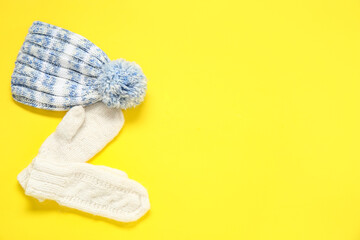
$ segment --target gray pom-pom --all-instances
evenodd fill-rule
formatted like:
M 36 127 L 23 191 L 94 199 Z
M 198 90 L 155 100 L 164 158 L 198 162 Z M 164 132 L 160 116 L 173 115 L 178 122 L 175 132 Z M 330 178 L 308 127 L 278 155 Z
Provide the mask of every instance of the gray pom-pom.
M 141 69 L 139 65 L 134 62 L 129 62 L 123 59 L 117 59 L 119 60 L 112 61 L 108 63 L 103 66 L 102 71 L 98 78 L 100 83 L 99 90 L 102 96 L 102 100 L 108 107 L 115 108 L 128 109 L 126 108 L 134 107 L 142 102 L 144 99 L 147 87 L 147 82 L 146 78 Z

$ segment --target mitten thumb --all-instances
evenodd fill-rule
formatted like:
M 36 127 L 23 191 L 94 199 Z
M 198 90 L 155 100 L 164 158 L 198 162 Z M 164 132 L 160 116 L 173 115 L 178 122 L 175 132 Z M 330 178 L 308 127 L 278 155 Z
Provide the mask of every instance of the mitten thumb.
M 85 111 L 83 107 L 81 106 L 76 106 L 72 108 L 68 111 L 68 112 L 64 117 L 62 121 L 61 121 L 56 129 L 55 134 L 62 138 L 64 138 L 67 140 L 71 140 L 76 134 L 78 130 L 82 125 L 85 119 Z

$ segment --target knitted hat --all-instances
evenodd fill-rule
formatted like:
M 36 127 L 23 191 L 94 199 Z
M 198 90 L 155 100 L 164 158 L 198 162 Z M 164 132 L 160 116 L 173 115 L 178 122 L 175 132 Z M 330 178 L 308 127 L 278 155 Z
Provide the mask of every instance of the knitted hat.
M 56 26 L 37 21 L 31 26 L 15 63 L 15 67 L 11 81 L 12 96 L 18 102 L 39 108 L 60 111 L 69 109 L 74 106 L 79 105 L 85 106 L 100 101 L 104 102 L 108 107 L 126 109 L 140 104 L 144 98 L 147 86 L 147 81 L 140 67 L 135 62 L 128 62 L 122 59 L 111 61 L 103 51 L 84 37 Z

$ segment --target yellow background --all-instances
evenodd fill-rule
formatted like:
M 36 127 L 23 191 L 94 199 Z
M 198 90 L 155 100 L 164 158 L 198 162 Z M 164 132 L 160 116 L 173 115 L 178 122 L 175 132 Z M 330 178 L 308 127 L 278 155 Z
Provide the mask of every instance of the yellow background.
M 0 239 L 8 240 L 17 239 L 172 239 L 321 240 L 360 240 L 360 2 L 356 0 L 252 1 L 167 1 L 84 1 L 0 1 L 0 159 Z M 145 102 L 137 108 L 125 111 L 125 126 L 112 143 L 93 159 L 92 163 L 121 169 L 148 189 L 152 209 L 139 222 L 123 224 L 62 207 L 51 201 L 43 203 L 25 196 L 15 177 L 36 155 L 41 144 L 62 119 L 64 113 L 38 110 L 13 102 L 10 90 L 10 80 L 16 57 L 30 26 L 35 19 L 65 28 L 86 37 L 106 52 L 111 59 L 122 58 L 137 62 L 143 69 L 149 80 L 148 90 Z

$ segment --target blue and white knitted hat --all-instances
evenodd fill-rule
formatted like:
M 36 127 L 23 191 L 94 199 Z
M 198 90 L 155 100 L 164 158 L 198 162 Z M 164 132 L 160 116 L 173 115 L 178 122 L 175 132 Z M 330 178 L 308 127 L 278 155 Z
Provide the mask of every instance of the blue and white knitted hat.
M 105 103 L 109 107 L 126 109 L 140 104 L 144 98 L 147 86 L 147 81 L 140 67 L 135 62 L 128 62 L 122 59 L 111 61 L 103 51 L 84 37 L 56 26 L 37 21 L 32 24 L 17 58 L 11 81 L 12 96 L 18 102 L 39 108 L 60 111 L 67 110 L 74 106 L 79 105 L 85 106 L 100 101 Z

